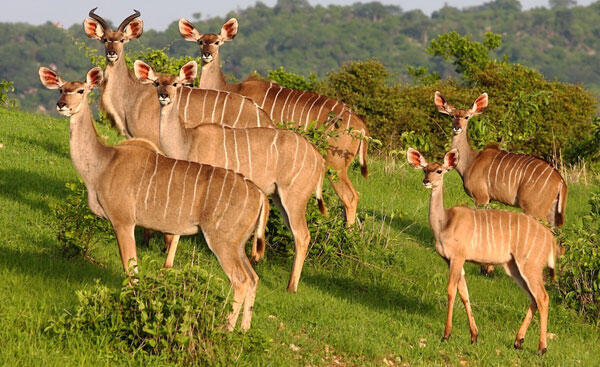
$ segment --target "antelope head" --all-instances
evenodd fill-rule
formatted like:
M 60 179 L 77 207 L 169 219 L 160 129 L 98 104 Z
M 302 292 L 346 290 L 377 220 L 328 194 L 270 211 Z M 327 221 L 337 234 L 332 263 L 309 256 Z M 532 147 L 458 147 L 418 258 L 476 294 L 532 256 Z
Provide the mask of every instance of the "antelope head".
M 57 111 L 62 115 L 69 117 L 79 112 L 83 103 L 87 103 L 87 96 L 92 89 L 101 85 L 103 78 L 103 73 L 100 67 L 92 68 L 87 74 L 85 82 L 76 81 L 70 82 L 66 82 L 54 71 L 45 67 L 40 67 L 39 72 L 40 79 L 43 85 L 49 89 L 58 89 L 61 96 L 57 103 Z
M 443 175 L 447 172 L 456 167 L 458 160 L 458 152 L 455 148 L 445 154 L 443 164 L 441 164 L 436 162 L 428 163 L 421 153 L 415 149 L 409 148 L 407 152 L 407 160 L 412 167 L 416 169 L 423 169 L 425 176 L 423 182 L 424 188 L 434 189 L 441 186 L 443 183 Z
M 123 51 L 124 45 L 131 40 L 138 38 L 142 35 L 143 29 L 143 21 L 139 18 L 140 12 L 134 9 L 135 13 L 124 19 L 116 30 L 111 29 L 105 20 L 101 17 L 94 13 L 97 8 L 93 8 L 89 13 L 89 17 L 85 19 L 83 26 L 85 34 L 90 38 L 99 40 L 104 43 L 106 59 L 109 63 L 114 64 L 117 60 L 123 56 Z
M 153 83 L 156 87 L 159 101 L 162 106 L 166 106 L 175 100 L 177 92 L 179 86 L 183 85 L 192 84 L 196 77 L 198 65 L 197 65 L 196 61 L 191 61 L 182 66 L 180 70 L 179 75 L 175 76 L 169 74 L 155 73 L 150 66 L 140 60 L 136 60 L 134 64 L 134 71 L 137 78 L 143 83 Z
M 200 51 L 202 60 L 206 65 L 218 57 L 219 48 L 224 42 L 233 40 L 237 34 L 238 30 L 238 23 L 236 19 L 232 18 L 225 23 L 222 27 L 220 34 L 206 33 L 208 34 L 201 34 L 197 31 L 192 23 L 182 18 L 179 21 L 179 30 L 180 34 L 185 40 L 198 43 L 200 47 Z
M 439 91 L 435 92 L 434 102 L 437 108 L 438 112 L 449 115 L 452 119 L 453 135 L 458 135 L 467 130 L 468 121 L 471 117 L 482 113 L 488 105 L 488 97 L 487 93 L 481 94 L 475 101 L 471 108 L 467 109 L 456 109 L 445 100 Z

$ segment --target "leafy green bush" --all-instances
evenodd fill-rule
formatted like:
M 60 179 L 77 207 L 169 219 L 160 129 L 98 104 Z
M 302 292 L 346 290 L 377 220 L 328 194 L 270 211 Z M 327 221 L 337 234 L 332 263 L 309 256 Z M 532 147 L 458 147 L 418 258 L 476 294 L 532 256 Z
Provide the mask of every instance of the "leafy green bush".
M 87 191 L 81 180 L 76 183 L 68 183 L 65 185 L 69 191 L 67 198 L 60 204 L 53 206 L 52 210 L 57 222 L 57 238 L 63 254 L 68 257 L 82 257 L 92 262 L 97 263 L 97 261 L 92 257 L 91 252 L 96 245 L 101 242 L 114 241 L 114 233 L 109 221 L 98 217 L 91 212 L 88 206 Z
M 230 284 L 214 276 L 198 266 L 187 265 L 177 269 L 162 269 L 157 272 L 140 273 L 134 277 L 134 286 L 130 285 L 130 279 L 125 280 L 120 290 L 114 291 L 103 285 L 97 284 L 91 289 L 78 292 L 78 304 L 73 311 L 66 311 L 56 319 L 50 321 L 44 332 L 63 337 L 82 332 L 100 340 L 108 338 L 117 351 L 128 353 L 135 349 L 140 359 L 146 356 L 159 356 L 171 363 L 210 365 L 233 365 L 244 349 L 264 347 L 265 338 L 225 332 L 226 318 L 230 310 L 228 296 Z
M 17 101 L 9 96 L 9 93 L 14 93 L 14 87 L 13 82 L 5 80 L 0 80 L 0 107 L 13 108 L 17 107 Z
M 600 190 L 592 195 L 589 201 L 591 209 L 589 214 L 581 218 L 575 218 L 575 222 L 561 231 L 560 238 L 565 250 L 561 260 L 561 265 L 559 277 L 559 291 L 566 304 L 583 314 L 589 319 L 595 322 L 600 322 Z
M 313 73 L 310 73 L 308 79 L 304 76 L 292 73 L 287 71 L 282 66 L 278 69 L 269 71 L 266 79 L 271 80 L 284 87 L 293 89 L 298 90 L 305 90 L 313 92 L 316 92 L 319 83 L 317 75 Z

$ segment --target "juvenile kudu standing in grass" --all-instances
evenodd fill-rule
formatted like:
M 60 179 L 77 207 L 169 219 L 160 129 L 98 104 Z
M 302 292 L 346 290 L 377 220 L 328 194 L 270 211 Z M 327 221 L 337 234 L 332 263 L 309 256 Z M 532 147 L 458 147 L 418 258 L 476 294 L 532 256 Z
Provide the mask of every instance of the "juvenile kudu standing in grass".
M 101 97 L 101 109 L 105 111 L 113 124 L 124 137 L 144 138 L 159 146 L 159 130 L 160 106 L 156 97 L 155 87 L 140 82 L 132 76 L 126 65 L 124 47 L 128 42 L 141 36 L 143 31 L 143 23 L 138 10 L 124 20 L 114 31 L 103 18 L 96 14 L 93 8 L 84 22 L 84 32 L 89 38 L 96 39 L 104 44 L 107 65 Z M 269 116 L 250 99 L 238 94 L 194 89 L 189 87 L 177 86 L 183 88 L 177 103 L 177 107 L 186 125 L 193 126 L 200 123 L 218 123 L 240 127 L 273 126 Z M 142 243 L 147 245 L 152 232 L 146 231 Z M 172 241 L 166 237 L 167 242 Z
M 554 270 L 557 249 L 555 240 L 551 231 L 531 216 L 521 213 L 497 210 L 477 210 L 461 206 L 445 209 L 443 203 L 443 175 L 460 164 L 460 156 L 456 149 L 446 153 L 443 164 L 435 163 L 428 163 L 418 151 L 409 148 L 407 154 L 408 164 L 417 169 L 423 169 L 425 174 L 424 186 L 432 190 L 429 211 L 429 222 L 435 238 L 435 250 L 445 259 L 449 266 L 448 301 L 447 320 L 443 340 L 448 339 L 451 335 L 453 307 L 457 289 L 465 307 L 473 344 L 477 341 L 478 331 L 472 313 L 463 266 L 466 261 L 482 264 L 502 264 L 507 272 L 530 297 L 530 305 L 524 320 L 516 336 L 514 347 L 520 349 L 524 340 L 525 334 L 537 309 L 540 311 L 540 334 L 538 352 L 542 355 L 547 349 L 546 339 L 548 312 L 548 297 L 544 285 L 543 271 L 546 266 Z
M 224 42 L 232 40 L 237 34 L 238 24 L 236 19 L 231 19 L 224 24 L 220 34 L 200 34 L 191 23 L 182 18 L 179 22 L 180 35 L 185 39 L 199 44 L 203 64 L 199 87 L 235 92 L 251 98 L 268 113 L 273 121 L 293 121 L 306 130 L 312 121 L 316 121 L 318 126 L 327 125 L 336 130 L 338 136 L 329 138 L 330 147 L 326 159 L 326 164 L 338 172 L 338 180 L 330 182 L 344 205 L 348 226 L 355 222 L 358 194 L 347 175 L 347 169 L 356 155 L 358 155 L 362 176 L 367 177 L 367 142 L 363 137 L 370 135 L 364 121 L 343 103 L 321 95 L 306 91 L 300 91 L 282 87 L 272 82 L 257 80 L 250 80 L 237 84 L 227 84 L 221 70 L 219 54 L 219 48 Z M 335 118 L 330 118 L 330 113 L 334 114 Z
M 89 71 L 85 82 L 65 82 L 51 69 L 39 68 L 41 82 L 49 89 L 59 89 L 61 93 L 57 106 L 59 113 L 70 117 L 70 150 L 73 163 L 87 188 L 89 207 L 93 213 L 110 221 L 116 234 L 123 268 L 127 272 L 137 264 L 134 229 L 136 225 L 171 234 L 193 234 L 201 230 L 209 247 L 213 251 L 231 282 L 234 291 L 233 310 L 228 319 L 230 330 L 234 327 L 243 304 L 244 310 L 241 326 L 244 331 L 250 327 L 252 309 L 259 279 L 245 254 L 244 244 L 254 229 L 260 241 L 264 241 L 264 222 L 269 209 L 268 200 L 258 187 L 241 175 L 229 170 L 202 164 L 168 158 L 161 154 L 154 144 L 144 139 L 131 139 L 114 146 L 103 145 L 98 139 L 88 102 L 88 96 L 92 88 L 100 86 L 102 82 L 102 69 L 94 68 Z
M 306 221 L 306 207 L 311 195 L 315 193 L 322 213 L 326 214 L 321 194 L 322 182 L 325 171 L 324 160 L 318 150 L 301 135 L 291 131 L 268 128 L 254 128 L 236 129 L 213 124 L 204 124 L 191 128 L 184 128 L 175 101 L 179 100 L 182 89 L 174 86 L 187 83 L 195 79 L 197 71 L 196 61 L 191 61 L 182 67 L 178 76 L 156 73 L 149 66 L 138 59 L 134 65 L 135 74 L 139 78 L 157 86 L 157 97 L 161 104 L 160 137 L 160 145 L 168 156 L 230 169 L 240 173 L 254 182 L 265 194 L 272 195 L 286 224 L 293 234 L 295 242 L 295 255 L 294 264 L 287 291 L 296 292 L 299 279 L 310 240 L 310 234 Z M 264 244 L 260 247 L 253 246 L 252 258 L 255 262 L 264 257 Z M 177 248 L 171 244 L 167 259 L 167 265 L 171 266 Z
M 456 168 L 463 181 L 465 190 L 474 200 L 476 205 L 487 205 L 491 199 L 496 200 L 502 203 L 520 207 L 524 212 L 537 218 L 546 220 L 553 226 L 563 226 L 567 197 L 567 185 L 561 175 L 552 165 L 541 159 L 531 155 L 510 153 L 495 146 L 490 146 L 481 151 L 472 149 L 468 139 L 468 123 L 470 118 L 483 112 L 488 104 L 488 95 L 484 93 L 478 97 L 470 109 L 456 109 L 445 100 L 440 93 L 436 91 L 434 101 L 439 112 L 449 115 L 452 119 L 453 130 L 452 147 L 459 152 L 461 159 Z M 493 268 L 487 267 L 486 272 L 491 272 Z

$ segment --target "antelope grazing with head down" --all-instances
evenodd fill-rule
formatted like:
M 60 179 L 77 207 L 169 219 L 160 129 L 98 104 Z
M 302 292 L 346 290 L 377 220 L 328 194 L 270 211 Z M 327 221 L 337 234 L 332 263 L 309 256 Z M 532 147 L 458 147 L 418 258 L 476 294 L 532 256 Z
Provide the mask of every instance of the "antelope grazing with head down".
M 324 160 L 316 148 L 301 135 L 291 131 L 268 128 L 253 128 L 237 129 L 211 124 L 203 124 L 190 129 L 183 126 L 176 117 L 170 118 L 177 109 L 176 104 L 178 89 L 173 87 L 174 83 L 184 83 L 195 78 L 198 65 L 193 61 L 183 66 L 178 76 L 155 73 L 149 65 L 137 59 L 134 70 L 137 77 L 157 86 L 157 97 L 162 105 L 160 125 L 160 143 L 167 156 L 230 169 L 240 173 L 251 180 L 266 194 L 274 194 L 274 200 L 279 209 L 286 224 L 293 233 L 296 251 L 292 273 L 288 285 L 288 291 L 296 292 L 301 271 L 310 240 L 310 234 L 306 221 L 306 207 L 312 193 L 316 194 L 320 210 L 325 215 L 325 208 L 321 194 L 322 182 L 325 171 Z M 252 250 L 252 260 L 257 261 L 264 256 L 264 245 L 257 248 L 255 240 Z M 176 246 L 170 245 L 166 265 L 171 266 L 176 250 Z
M 510 205 L 519 206 L 526 213 L 540 219 L 544 219 L 554 226 L 561 226 L 564 222 L 565 211 L 567 196 L 567 186 L 560 173 L 544 160 L 531 155 L 511 153 L 496 147 L 487 147 L 481 151 L 476 151 L 472 149 L 468 140 L 467 126 L 470 118 L 481 113 L 488 105 L 488 95 L 484 93 L 478 97 L 471 108 L 462 110 L 456 109 L 447 102 L 439 92 L 435 92 L 434 102 L 439 112 L 451 116 L 453 128 L 452 148 L 457 149 L 461 158 L 456 168 L 463 181 L 466 192 L 472 197 L 477 205 L 487 205 L 491 199 Z
M 159 141 L 158 127 L 160 115 L 160 106 L 156 97 L 156 92 L 153 86 L 139 82 L 136 78 L 132 77 L 126 65 L 124 54 L 124 45 L 131 40 L 141 37 L 143 30 L 143 22 L 138 11 L 124 20 L 116 30 L 112 30 L 103 18 L 94 13 L 95 7 L 84 21 L 84 31 L 88 37 L 103 42 L 107 61 L 105 83 L 102 90 L 101 105 L 121 134 L 127 137 L 145 138 L 158 145 Z M 215 91 L 199 90 L 177 84 L 178 94 L 177 109 L 183 122 L 190 126 L 202 123 L 220 123 L 225 125 L 241 127 L 274 126 L 266 113 L 251 100 L 238 94 Z
M 244 247 L 246 241 L 255 228 L 260 241 L 264 241 L 264 222 L 269 209 L 268 200 L 258 187 L 241 175 L 229 170 L 202 164 L 168 158 L 162 155 L 154 144 L 144 139 L 127 140 L 115 146 L 107 146 L 99 141 L 92 118 L 88 97 L 90 90 L 102 84 L 102 70 L 97 67 L 89 70 L 85 82 L 65 82 L 51 69 L 39 68 L 41 83 L 49 89 L 59 89 L 61 93 L 57 106 L 59 113 L 70 117 L 70 151 L 72 160 L 87 189 L 89 207 L 93 213 L 110 221 L 116 234 L 123 267 L 126 272 L 137 263 L 134 227 L 138 225 L 167 233 L 180 234 L 193 234 L 201 230 L 209 247 L 217 257 L 234 290 L 233 310 L 228 319 L 228 328 L 234 329 L 242 304 L 244 308 L 241 326 L 244 331 L 250 327 L 253 305 L 258 284 L 258 278 L 245 254 Z
M 548 312 L 548 296 L 544 287 L 543 270 L 547 265 L 554 274 L 555 257 L 558 253 L 555 240 L 551 231 L 532 217 L 522 213 L 497 210 L 477 210 L 461 206 L 445 209 L 443 203 L 443 175 L 460 164 L 459 154 L 456 149 L 446 153 L 443 164 L 435 163 L 428 163 L 418 151 L 409 148 L 407 154 L 408 164 L 417 169 L 423 169 L 425 174 L 424 187 L 432 189 L 429 212 L 429 222 L 435 238 L 435 248 L 439 255 L 445 259 L 449 266 L 448 301 L 447 319 L 443 339 L 447 340 L 451 335 L 453 307 L 457 289 L 466 310 L 471 336 L 472 344 L 477 341 L 478 331 L 471 309 L 463 265 L 466 261 L 490 264 L 502 264 L 507 272 L 530 297 L 530 305 L 524 320 L 516 336 L 514 347 L 520 349 L 524 340 L 525 334 L 537 309 L 540 311 L 540 334 L 538 351 L 541 355 L 547 351 L 546 339 Z
M 362 176 L 368 177 L 366 157 L 367 153 L 367 142 L 364 137 L 370 135 L 364 122 L 343 103 L 308 91 L 300 91 L 282 87 L 275 83 L 257 80 L 250 80 L 237 84 L 227 84 L 220 68 L 219 48 L 224 42 L 233 40 L 238 30 L 237 20 L 232 18 L 223 25 L 220 34 L 200 34 L 189 21 L 180 18 L 179 29 L 181 35 L 185 40 L 199 43 L 203 64 L 199 87 L 236 92 L 251 98 L 268 113 L 273 121 L 293 121 L 306 130 L 311 121 L 317 121 L 317 126 L 326 125 L 338 131 L 338 136 L 329 138 L 330 147 L 326 159 L 326 164 L 338 171 L 338 180 L 331 183 L 344 206 L 348 225 L 355 223 L 358 195 L 347 174 L 347 168 L 358 154 Z M 334 119 L 330 118 L 330 113 L 335 114 Z

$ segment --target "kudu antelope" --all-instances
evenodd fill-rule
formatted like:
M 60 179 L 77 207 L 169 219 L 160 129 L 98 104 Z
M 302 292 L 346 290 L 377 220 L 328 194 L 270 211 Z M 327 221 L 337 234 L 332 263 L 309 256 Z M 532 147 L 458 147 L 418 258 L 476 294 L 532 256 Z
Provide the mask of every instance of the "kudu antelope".
M 367 161 L 367 141 L 363 138 L 369 135 L 367 127 L 361 118 L 354 113 L 343 103 L 321 95 L 306 91 L 300 91 L 282 87 L 272 82 L 250 80 L 237 84 L 227 84 L 220 68 L 219 48 L 224 42 L 232 40 L 237 35 L 238 24 L 236 19 L 231 19 L 224 24 L 219 34 L 200 34 L 190 22 L 180 18 L 179 29 L 181 36 L 185 39 L 199 44 L 203 64 L 199 87 L 235 92 L 251 98 L 268 113 L 273 121 L 293 121 L 306 130 L 311 121 L 316 121 L 318 126 L 328 125 L 333 129 L 337 129 L 338 136 L 329 139 L 330 148 L 326 158 L 326 164 L 338 171 L 338 180 L 331 183 L 344 206 L 348 225 L 355 223 L 358 195 L 347 174 L 347 169 L 356 155 L 358 155 L 362 176 L 368 177 Z M 329 117 L 332 112 L 336 117 Z
M 530 305 L 524 320 L 516 335 L 514 347 L 520 349 L 524 340 L 525 334 L 537 309 L 540 311 L 540 333 L 538 351 L 541 355 L 547 351 L 546 339 L 549 299 L 544 286 L 543 269 L 548 266 L 554 274 L 555 258 L 558 254 L 555 240 L 551 231 L 531 216 L 521 213 L 497 210 L 477 210 L 461 206 L 445 209 L 443 203 L 443 177 L 446 172 L 458 166 L 461 158 L 456 148 L 445 154 L 444 164 L 428 163 L 418 151 L 409 148 L 407 154 L 408 164 L 417 169 L 423 169 L 425 174 L 424 187 L 432 189 L 429 212 L 429 222 L 435 238 L 435 250 L 449 265 L 448 301 L 447 320 L 442 340 L 448 339 L 451 335 L 453 308 L 457 288 L 467 314 L 472 343 L 477 342 L 478 330 L 472 313 L 463 266 L 466 261 L 490 264 L 502 264 L 506 271 L 527 294 L 530 299 Z
M 461 110 L 453 107 L 436 90 L 434 102 L 439 112 L 449 115 L 452 119 L 453 132 L 452 147 L 458 150 L 461 159 L 456 168 L 463 181 L 465 190 L 474 200 L 476 205 L 487 205 L 491 199 L 507 204 L 520 207 L 525 213 L 540 219 L 544 219 L 554 226 L 563 226 L 567 197 L 567 185 L 560 173 L 544 160 L 531 155 L 510 153 L 495 146 L 489 146 L 480 152 L 472 149 L 468 139 L 468 123 L 470 118 L 483 112 L 488 104 L 488 97 L 485 92 L 477 98 L 471 108 Z M 481 269 L 488 273 L 494 270 L 490 266 Z
M 229 170 L 202 164 L 168 158 L 161 154 L 154 144 L 144 139 L 131 139 L 114 146 L 103 145 L 98 139 L 88 102 L 89 91 L 102 83 L 102 70 L 97 67 L 89 70 L 85 82 L 65 82 L 51 69 L 39 68 L 41 83 L 49 89 L 59 89 L 61 93 L 57 106 L 59 113 L 70 117 L 70 151 L 72 160 L 88 191 L 88 204 L 93 213 L 110 221 L 114 229 L 124 270 L 128 272 L 137 262 L 134 227 L 138 225 L 167 233 L 180 234 L 193 234 L 201 230 L 209 247 L 213 251 L 231 282 L 234 291 L 233 310 L 228 319 L 228 328 L 233 329 L 243 304 L 244 309 L 241 326 L 246 331 L 250 326 L 253 305 L 258 282 L 258 278 L 245 254 L 244 247 L 246 241 L 255 228 L 260 242 L 264 240 L 264 222 L 269 209 L 268 200 L 258 187 L 241 175 Z
M 124 46 L 131 40 L 139 38 L 143 31 L 143 22 L 138 11 L 123 20 L 116 30 L 111 29 L 107 22 L 95 12 L 96 7 L 89 12 L 89 17 L 85 19 L 83 26 L 85 34 L 90 38 L 98 40 L 104 44 L 107 63 L 105 78 L 101 96 L 101 109 L 105 111 L 113 124 L 122 135 L 128 138 L 145 138 L 159 146 L 158 128 L 160 115 L 160 106 L 156 98 L 156 92 L 153 86 L 141 83 L 131 75 L 125 63 Z M 250 99 L 234 93 L 193 89 L 182 85 L 177 85 L 181 90 L 177 104 L 182 119 L 188 127 L 203 123 L 218 123 L 240 127 L 273 126 L 272 122 L 266 113 Z M 150 232 L 146 231 L 142 243 L 147 245 L 150 237 Z
M 268 128 L 251 128 L 239 129 L 210 124 L 203 124 L 190 129 L 183 126 L 178 117 L 176 102 L 180 89 L 173 86 L 186 83 L 196 78 L 197 66 L 196 61 L 191 61 L 182 67 L 178 76 L 156 73 L 149 66 L 138 59 L 133 66 L 137 77 L 157 86 L 157 97 L 162 105 L 160 125 L 160 144 L 165 153 L 170 157 L 231 169 L 242 174 L 254 182 L 265 194 L 272 195 L 286 223 L 294 235 L 296 253 L 292 272 L 288 285 L 288 291 L 296 292 L 303 264 L 310 241 L 310 234 L 306 221 L 306 207 L 312 193 L 316 194 L 320 210 L 325 215 L 325 208 L 321 194 L 322 182 L 325 172 L 324 160 L 316 148 L 301 135 L 291 131 Z M 252 260 L 257 261 L 264 256 L 264 245 L 258 248 L 255 241 L 252 250 Z M 177 247 L 172 245 L 169 249 L 167 264 L 171 265 Z

